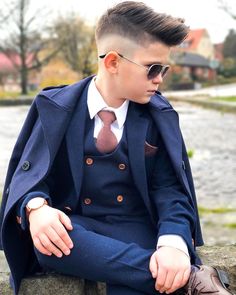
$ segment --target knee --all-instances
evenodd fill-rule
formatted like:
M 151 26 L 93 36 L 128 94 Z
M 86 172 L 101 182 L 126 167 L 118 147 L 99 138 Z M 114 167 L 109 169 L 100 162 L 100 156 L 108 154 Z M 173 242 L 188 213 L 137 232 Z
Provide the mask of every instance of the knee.
M 50 262 L 51 256 L 46 255 L 40 252 L 34 247 L 34 251 L 37 258 L 38 262 L 39 263 L 41 267 L 45 267 L 50 265 Z

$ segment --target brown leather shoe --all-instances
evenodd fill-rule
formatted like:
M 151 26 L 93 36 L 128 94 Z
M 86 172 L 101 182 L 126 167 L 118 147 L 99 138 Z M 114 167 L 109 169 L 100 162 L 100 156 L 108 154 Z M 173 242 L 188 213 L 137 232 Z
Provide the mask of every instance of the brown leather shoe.
M 226 273 L 222 271 L 212 267 L 204 265 L 199 265 L 201 266 L 193 266 L 191 272 L 188 283 L 186 285 L 183 289 L 184 289 L 186 295 L 208 295 L 206 294 L 215 295 L 230 295 L 234 294 L 232 293 L 228 290 L 229 283 L 228 282 L 228 278 Z

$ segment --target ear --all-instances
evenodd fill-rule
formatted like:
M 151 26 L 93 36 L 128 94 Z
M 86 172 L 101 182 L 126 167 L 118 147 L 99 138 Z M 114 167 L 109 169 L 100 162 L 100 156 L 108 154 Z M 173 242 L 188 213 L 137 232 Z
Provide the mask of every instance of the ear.
M 120 58 L 117 52 L 115 51 L 111 51 L 109 52 L 108 52 L 104 58 L 104 65 L 105 67 L 109 72 L 114 74 L 117 73 L 119 65 L 120 59 Z

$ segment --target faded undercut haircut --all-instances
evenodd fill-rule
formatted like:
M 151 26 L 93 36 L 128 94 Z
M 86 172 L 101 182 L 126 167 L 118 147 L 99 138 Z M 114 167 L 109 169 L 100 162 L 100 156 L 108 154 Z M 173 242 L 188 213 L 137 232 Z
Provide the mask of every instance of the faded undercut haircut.
M 132 1 L 124 1 L 107 10 L 100 18 L 96 27 L 95 35 L 97 42 L 108 35 L 112 34 L 116 34 L 122 37 L 128 38 L 138 44 L 141 44 L 146 41 L 160 41 L 168 46 L 172 46 L 179 45 L 187 36 L 189 29 L 184 23 L 184 20 L 180 18 L 176 18 L 163 13 L 156 13 L 153 9 L 142 2 Z

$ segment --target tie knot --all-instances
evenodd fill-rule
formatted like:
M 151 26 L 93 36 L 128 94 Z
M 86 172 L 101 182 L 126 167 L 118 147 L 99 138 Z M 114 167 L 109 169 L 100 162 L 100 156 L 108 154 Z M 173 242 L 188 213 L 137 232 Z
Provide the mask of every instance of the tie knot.
M 98 111 L 98 115 L 102 121 L 103 121 L 104 125 L 111 125 L 116 119 L 115 113 L 111 111 L 107 111 L 103 110 L 99 112 Z

